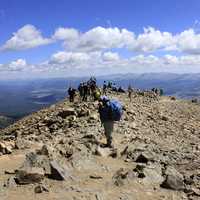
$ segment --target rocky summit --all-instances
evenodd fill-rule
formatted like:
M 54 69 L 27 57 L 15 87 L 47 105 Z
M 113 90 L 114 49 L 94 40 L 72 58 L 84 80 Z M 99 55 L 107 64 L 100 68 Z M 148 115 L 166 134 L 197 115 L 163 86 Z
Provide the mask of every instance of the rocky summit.
M 159 97 L 150 92 L 137 92 L 130 103 L 127 94 L 110 93 L 109 97 L 120 100 L 124 108 L 123 119 L 115 124 L 113 148 L 102 147 L 106 141 L 98 114 L 98 102 L 81 102 L 77 99 L 74 103 L 70 103 L 67 99 L 57 104 L 28 116 L 0 132 L 0 200 L 12 200 L 16 199 L 25 200 L 114 200 L 185 200 L 189 199 L 194 200 L 200 199 L 200 104 L 186 100 L 182 100 L 171 97 Z

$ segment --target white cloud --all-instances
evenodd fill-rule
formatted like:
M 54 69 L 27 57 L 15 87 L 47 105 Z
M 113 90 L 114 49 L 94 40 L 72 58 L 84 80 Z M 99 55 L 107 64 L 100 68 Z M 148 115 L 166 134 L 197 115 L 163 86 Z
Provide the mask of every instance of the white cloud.
M 176 41 L 177 48 L 180 51 L 190 54 L 200 54 L 200 34 L 196 34 L 194 30 L 193 29 L 189 29 L 184 31 L 178 35 L 176 37 L 177 43 Z
M 25 59 L 18 59 L 14 61 L 9 62 L 11 63 L 5 64 L 0 64 L 0 71 L 24 71 L 22 70 L 26 69 L 27 65 L 27 63 Z
M 42 37 L 41 32 L 38 30 L 32 25 L 25 25 L 25 26 L 21 28 L 15 33 L 13 33 L 13 37 L 12 37 L 0 48 L 2 52 L 3 51 L 23 50 L 27 49 L 37 47 L 37 46 L 46 45 L 52 42 L 52 40 L 47 38 Z
M 119 54 L 117 53 L 110 52 L 107 52 L 103 53 L 102 57 L 103 61 L 109 61 L 107 62 L 118 61 L 120 59 L 119 56 Z
M 50 43 L 55 42 L 59 40 L 63 41 L 63 45 L 66 51 L 81 52 L 107 51 L 120 48 L 132 51 L 138 53 L 151 53 L 158 51 L 168 52 L 172 51 L 176 51 L 185 53 L 190 54 L 200 54 L 200 34 L 197 34 L 194 29 L 189 29 L 177 34 L 173 34 L 169 32 L 163 32 L 152 27 L 144 28 L 144 32 L 139 34 L 135 34 L 135 33 L 126 29 L 122 29 L 115 27 L 106 28 L 98 26 L 91 29 L 87 31 L 82 33 L 78 30 L 73 28 L 67 28 L 61 27 L 57 28 L 51 38 L 44 38 L 41 33 L 38 29 L 32 25 L 25 25 L 16 32 L 13 35 L 4 45 L 0 47 L 0 51 L 4 51 L 23 50 L 49 44 Z
M 0 64 L 0 71 L 7 71 L 40 72 L 53 72 L 61 73 L 66 70 L 70 73 L 90 73 L 99 69 L 106 73 L 109 69 L 111 73 L 132 72 L 160 71 L 182 71 L 182 69 L 189 69 L 193 67 L 200 72 L 200 34 L 197 34 L 193 29 L 189 29 L 177 34 L 173 34 L 169 32 L 163 32 L 151 27 L 144 29 L 144 32 L 140 34 L 136 34 L 126 29 L 96 27 L 82 33 L 76 29 L 70 28 L 58 28 L 50 39 L 43 37 L 40 31 L 31 25 L 26 25 L 17 31 L 10 40 L 9 40 L 0 48 L 3 50 L 21 50 L 51 43 L 60 40 L 63 42 L 64 50 L 61 50 L 54 54 L 47 60 L 44 62 L 33 65 L 29 64 L 23 59 L 19 59 L 6 64 Z M 129 54 L 132 53 L 135 56 L 123 58 L 120 52 L 126 53 L 129 49 Z M 175 56 L 171 51 L 177 51 L 179 56 Z M 157 53 L 162 50 L 161 54 Z M 163 56 L 155 56 L 157 55 L 165 55 Z
M 131 32 L 125 29 L 96 27 L 84 33 L 79 33 L 73 29 L 63 28 L 61 28 L 55 32 L 54 37 L 59 39 L 64 40 L 64 45 L 67 50 L 91 52 L 89 51 L 99 51 L 114 48 L 122 48 L 126 46 L 130 43 L 134 41 L 134 33 Z M 69 37 L 69 34 L 71 39 L 65 39 Z
M 57 28 L 53 36 L 54 39 L 59 40 L 77 40 L 79 37 L 79 33 L 76 29 L 72 28 L 66 28 L 60 27 L 58 28 Z
M 163 62 L 166 64 L 170 64 L 168 65 L 173 64 L 178 64 L 179 62 L 178 58 L 176 56 L 170 55 L 166 54 L 168 55 L 165 55 L 163 58 Z
M 103 52 L 105 53 L 97 52 L 66 52 L 62 51 L 64 52 L 59 52 L 53 55 L 49 61 L 48 61 L 46 66 L 48 65 L 52 71 L 55 67 L 58 70 L 66 70 L 64 69 L 71 70 L 80 69 L 80 72 L 86 69 L 90 72 L 97 69 L 101 69 L 105 71 L 112 69 L 113 74 L 117 68 L 119 72 L 124 72 L 127 70 L 134 72 L 135 69 L 140 70 L 140 69 L 144 71 L 149 70 L 158 70 L 162 71 L 168 69 L 173 70 L 173 68 L 179 69 L 181 71 L 182 67 L 193 66 L 200 66 L 200 56 L 194 55 L 187 55 L 178 57 L 173 55 L 168 54 L 160 57 L 153 55 L 149 55 L 145 56 L 142 54 L 128 58 L 124 58 L 120 57 L 118 53 L 114 52 Z
M 86 53 L 74 52 L 59 52 L 53 55 L 52 56 L 50 62 L 51 63 L 61 64 L 66 63 L 78 63 L 76 64 L 81 63 L 87 61 L 90 59 L 90 55 Z
M 136 41 L 131 44 L 130 43 L 130 47 L 133 51 L 140 52 L 149 52 L 165 48 L 169 47 L 174 44 L 174 39 L 171 33 L 167 32 L 162 32 L 151 27 L 147 28 L 144 28 L 144 33 L 138 35 Z
M 141 55 L 140 55 L 130 58 L 130 61 L 140 65 L 149 65 L 157 63 L 159 60 L 159 58 L 155 56 L 151 55 L 147 56 Z
M 76 75 L 85 75 L 98 73 L 102 74 L 108 73 L 108 74 L 132 72 L 134 73 L 155 72 L 164 72 L 162 71 L 171 72 L 187 72 L 187 69 L 200 71 L 200 56 L 196 55 L 187 55 L 178 57 L 173 55 L 168 54 L 161 57 L 150 55 L 146 56 L 142 55 L 134 56 L 130 58 L 123 58 L 118 55 L 118 53 L 112 52 L 106 52 L 102 53 L 98 52 L 59 52 L 54 54 L 53 54 L 49 60 L 38 64 L 33 65 L 29 64 L 23 59 L 18 59 L 9 63 L 5 64 L 0 64 L 0 72 L 22 72 L 27 74 L 27 76 L 30 74 L 39 73 L 41 77 L 43 73 L 46 77 L 49 74 L 56 74 L 59 76 L 67 75 L 71 76 Z
M 127 49 L 134 52 L 141 53 L 152 53 L 156 51 L 177 51 L 186 53 L 191 54 L 200 54 L 200 34 L 198 34 L 192 29 L 186 30 L 180 33 L 174 35 L 169 32 L 162 32 L 152 27 L 144 28 L 144 32 L 137 35 L 133 32 L 126 29 L 112 28 L 105 28 L 100 26 L 91 29 L 86 32 L 82 33 L 75 29 L 71 28 L 63 28 L 61 27 L 56 30 L 52 38 L 59 40 L 64 40 L 63 44 L 66 50 L 72 51 L 83 52 L 101 51 L 105 50 L 122 48 Z

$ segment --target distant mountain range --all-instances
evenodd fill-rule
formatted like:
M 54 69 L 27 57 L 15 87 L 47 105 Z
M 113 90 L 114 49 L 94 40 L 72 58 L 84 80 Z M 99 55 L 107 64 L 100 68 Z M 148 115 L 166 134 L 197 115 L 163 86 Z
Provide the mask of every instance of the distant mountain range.
M 4 116 L 4 120 L 0 120 L 0 128 L 7 126 L 8 124 L 21 118 L 44 107 L 48 106 L 57 102 L 63 99 L 67 96 L 67 89 L 70 85 L 76 88 L 80 82 L 88 79 L 90 77 L 70 77 L 68 78 L 56 78 L 46 79 L 24 80 L 18 80 L 0 81 L 0 116 Z M 200 98 L 200 74 L 183 74 L 161 73 L 149 73 L 147 74 L 118 74 L 105 76 L 101 76 L 97 77 L 98 84 L 102 85 L 104 80 L 109 81 L 115 82 L 117 86 L 121 86 L 127 88 L 130 83 L 134 88 L 146 89 L 152 89 L 153 87 L 162 88 L 165 95 L 171 95 L 176 96 L 180 98 Z

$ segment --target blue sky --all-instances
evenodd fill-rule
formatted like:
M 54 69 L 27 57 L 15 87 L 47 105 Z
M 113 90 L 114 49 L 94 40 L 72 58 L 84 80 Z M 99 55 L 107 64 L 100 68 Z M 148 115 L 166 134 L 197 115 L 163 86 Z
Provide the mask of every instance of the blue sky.
M 6 74 L 17 77 L 22 75 L 33 76 L 37 75 L 62 76 L 63 72 L 74 75 L 93 73 L 106 73 L 105 69 L 110 66 L 109 72 L 136 72 L 140 73 L 145 72 L 161 72 L 165 71 L 182 73 L 187 72 L 200 72 L 200 37 L 199 33 L 200 27 L 200 0 L 135 0 L 58 0 L 1 0 L 0 7 L 0 77 Z M 17 37 L 13 38 L 13 33 L 18 33 Z M 123 28 L 127 31 L 124 34 Z M 33 38 L 37 38 L 36 42 Z M 19 43 L 23 40 L 23 44 Z M 59 33 L 59 28 L 62 28 Z

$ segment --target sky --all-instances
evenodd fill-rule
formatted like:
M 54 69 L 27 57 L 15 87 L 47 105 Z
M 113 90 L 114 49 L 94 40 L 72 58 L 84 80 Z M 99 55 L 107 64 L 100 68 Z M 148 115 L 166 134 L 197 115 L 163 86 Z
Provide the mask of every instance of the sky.
M 57 77 L 95 75 L 122 73 L 137 73 L 160 72 L 183 73 L 200 73 L 200 0 L 91 0 L 1 0 L 0 5 L 0 79 L 15 78 L 50 77 Z

